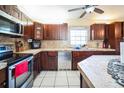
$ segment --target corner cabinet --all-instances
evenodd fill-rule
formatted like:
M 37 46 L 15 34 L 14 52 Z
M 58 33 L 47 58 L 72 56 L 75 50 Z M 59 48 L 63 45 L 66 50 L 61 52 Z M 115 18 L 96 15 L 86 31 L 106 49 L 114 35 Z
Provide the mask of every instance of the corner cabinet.
M 26 26 L 25 24 L 24 30 L 24 34 L 25 38 L 30 38 L 39 40 L 43 40 L 43 24 L 37 22 L 33 22 L 29 20 L 28 21 Z
M 110 24 L 109 25 L 108 38 L 110 46 L 112 49 L 116 49 L 117 52 L 121 51 L 120 50 L 120 42 L 123 37 L 123 29 L 124 31 L 123 26 L 123 22 L 115 22 Z

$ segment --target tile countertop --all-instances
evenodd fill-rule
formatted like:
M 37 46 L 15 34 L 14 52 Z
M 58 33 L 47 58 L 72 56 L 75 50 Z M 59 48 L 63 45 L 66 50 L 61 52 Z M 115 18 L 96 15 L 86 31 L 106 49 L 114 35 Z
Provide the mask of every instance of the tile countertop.
M 34 55 L 40 52 L 45 51 L 115 51 L 115 49 L 111 49 L 99 48 L 83 48 L 79 49 L 69 48 L 42 48 L 38 49 L 31 49 L 20 52 L 14 52 L 17 53 L 30 53 Z
M 78 68 L 80 72 L 83 76 L 86 81 L 90 87 L 101 88 L 121 88 L 122 86 L 115 82 L 117 81 L 113 79 L 107 72 L 107 65 L 109 61 L 109 60 L 114 59 L 120 59 L 120 56 L 114 55 L 94 55 L 78 63 Z

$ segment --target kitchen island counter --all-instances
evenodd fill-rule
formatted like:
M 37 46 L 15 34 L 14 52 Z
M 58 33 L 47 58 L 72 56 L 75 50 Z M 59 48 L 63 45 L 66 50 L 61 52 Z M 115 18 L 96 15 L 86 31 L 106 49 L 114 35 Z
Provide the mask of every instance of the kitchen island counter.
M 116 82 L 117 81 L 113 79 L 107 72 L 107 67 L 109 60 L 114 59 L 120 59 L 120 56 L 116 55 L 94 55 L 78 63 L 78 68 L 81 74 L 80 73 L 81 78 L 80 76 L 81 83 L 81 87 L 82 87 L 86 88 L 84 87 L 97 88 L 120 88 L 124 87 L 120 85 Z

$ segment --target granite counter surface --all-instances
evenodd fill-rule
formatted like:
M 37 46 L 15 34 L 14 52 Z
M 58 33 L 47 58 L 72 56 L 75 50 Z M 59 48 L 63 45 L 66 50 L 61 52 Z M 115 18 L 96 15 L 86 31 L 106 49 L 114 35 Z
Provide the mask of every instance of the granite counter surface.
M 94 55 L 78 63 L 78 68 L 83 77 L 88 83 L 88 84 L 90 87 L 101 88 L 122 88 L 122 86 L 117 83 L 116 80 L 113 79 L 107 72 L 107 67 L 109 60 L 114 59 L 120 59 L 120 56 L 116 55 Z

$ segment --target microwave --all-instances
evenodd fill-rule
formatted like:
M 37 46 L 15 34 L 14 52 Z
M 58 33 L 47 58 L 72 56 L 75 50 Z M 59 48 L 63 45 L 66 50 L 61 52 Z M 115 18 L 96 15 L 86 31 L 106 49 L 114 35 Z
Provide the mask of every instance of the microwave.
M 23 36 L 23 33 L 24 27 L 20 20 L 13 17 L 7 14 L 2 11 L 0 11 L 0 33 L 2 34 L 6 34 L 19 36 Z
M 41 48 L 41 40 L 39 40 L 33 39 L 31 43 L 30 41 L 30 48 L 32 49 L 36 49 Z

